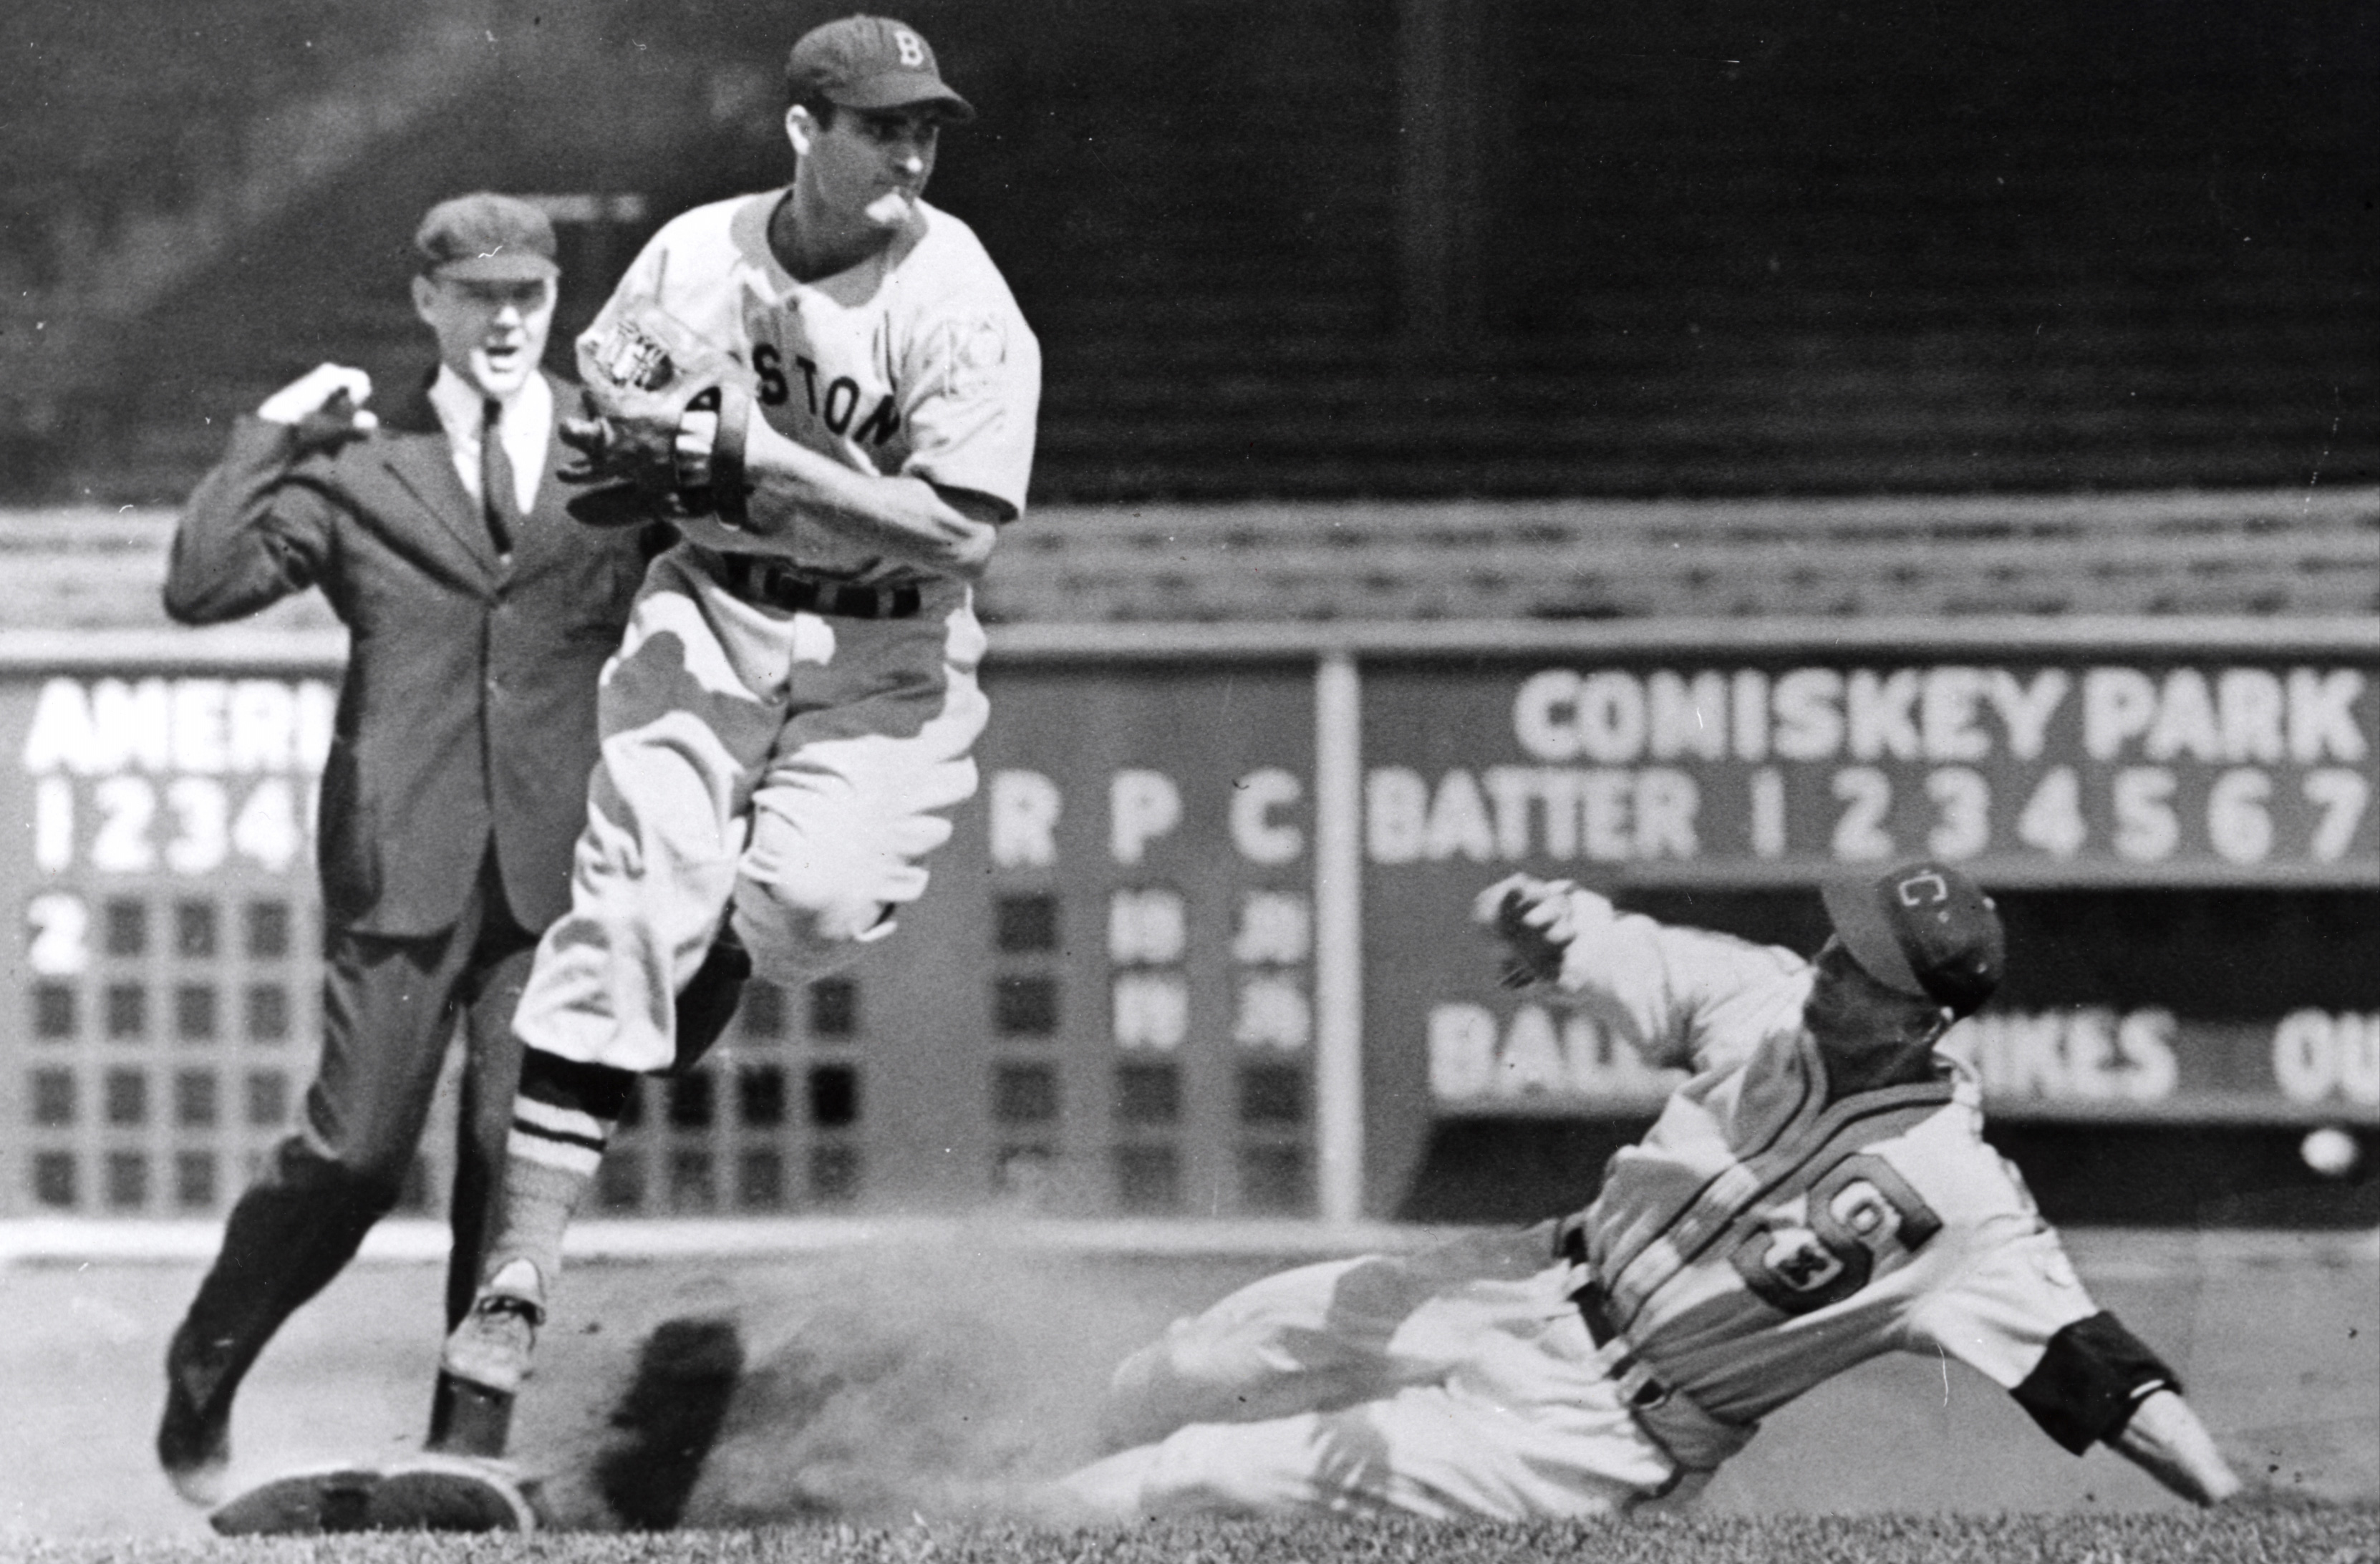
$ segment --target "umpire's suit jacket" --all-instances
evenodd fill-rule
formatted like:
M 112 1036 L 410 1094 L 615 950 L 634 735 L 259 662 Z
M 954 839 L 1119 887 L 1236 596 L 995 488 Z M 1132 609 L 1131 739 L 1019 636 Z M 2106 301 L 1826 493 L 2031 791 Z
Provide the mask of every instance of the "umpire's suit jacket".
M 596 530 L 573 521 L 562 507 L 568 488 L 554 474 L 570 451 L 553 436 L 533 508 L 521 519 L 509 566 L 500 563 L 479 505 L 463 488 L 423 382 L 372 435 L 305 454 L 295 429 L 249 417 L 238 420 L 226 455 L 185 504 L 172 549 L 164 605 L 176 621 L 203 624 L 237 618 L 317 585 L 350 632 L 350 650 L 320 794 L 318 861 L 326 916 L 333 928 L 382 938 L 433 935 L 454 925 L 479 879 L 492 840 L 510 909 L 525 929 L 540 930 L 567 909 L 572 849 L 585 818 L 588 780 L 597 753 L 596 697 L 600 668 L 616 647 L 655 539 L 633 529 Z M 557 416 L 574 401 L 553 384 Z

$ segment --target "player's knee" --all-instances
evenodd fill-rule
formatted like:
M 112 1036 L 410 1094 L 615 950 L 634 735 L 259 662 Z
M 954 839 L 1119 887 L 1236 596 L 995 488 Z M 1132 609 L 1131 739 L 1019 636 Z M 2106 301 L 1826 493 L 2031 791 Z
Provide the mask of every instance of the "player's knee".
M 387 1214 L 399 1201 L 412 1161 L 413 1147 L 386 1135 L 368 1136 L 333 1146 L 310 1133 L 288 1136 L 275 1148 L 265 1179 L 285 1188 L 303 1192 L 324 1210 L 369 1223 Z
M 1241 1334 L 1205 1315 L 1175 1320 L 1160 1338 L 1130 1354 L 1113 1372 L 1099 1410 L 1099 1427 L 1104 1447 L 1114 1449 L 1154 1441 L 1190 1423 L 1240 1421 L 1278 1400 L 1279 1387 L 1269 1383 L 1265 1354 Z
M 388 1214 L 399 1203 L 414 1160 L 414 1149 L 409 1146 L 370 1147 L 364 1159 L 343 1165 L 338 1182 L 348 1203 L 358 1211 L 376 1218 Z
M 739 891 L 735 905 L 735 930 L 750 952 L 756 972 L 780 981 L 804 981 L 828 976 L 845 967 L 893 929 L 892 907 L 880 901 L 858 903 L 845 901 L 820 907 L 791 903 L 771 894 Z
M 829 885 L 817 879 L 785 879 L 763 881 L 747 876 L 738 886 L 735 901 L 735 931 L 752 952 L 756 970 L 780 978 L 816 978 L 841 969 L 894 930 L 898 910 L 923 893 L 927 872 L 913 865 L 900 864 L 879 868 L 853 884 Z
M 1208 1315 L 1175 1319 L 1160 1338 L 1135 1356 L 1147 1358 L 1137 1371 L 1153 1381 L 1160 1379 L 1177 1384 L 1230 1384 L 1247 1376 L 1248 1356 L 1236 1332 L 1218 1328 L 1220 1322 Z

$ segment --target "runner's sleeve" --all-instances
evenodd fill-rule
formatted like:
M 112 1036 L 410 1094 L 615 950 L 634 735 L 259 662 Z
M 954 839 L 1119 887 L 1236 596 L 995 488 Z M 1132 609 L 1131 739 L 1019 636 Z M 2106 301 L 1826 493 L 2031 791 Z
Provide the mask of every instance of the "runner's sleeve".
M 659 281 L 666 267 L 666 257 L 672 236 L 672 228 L 665 226 L 647 242 L 630 266 L 623 273 L 609 297 L 582 335 L 582 340 L 599 338 L 628 300 L 657 301 L 659 293 Z
M 2010 1215 L 1992 1224 L 1973 1259 L 1922 1303 L 1911 1320 L 1921 1350 L 1938 1348 L 2005 1388 L 2053 1440 L 2075 1454 L 2120 1432 L 2142 1398 L 2159 1388 L 2180 1389 L 2179 1378 L 2157 1356 L 2095 1303 L 2075 1273 L 2055 1231 L 2034 1217 Z
M 1006 507 L 1009 520 L 1023 513 L 1035 446 L 1041 370 L 1038 343 L 1012 302 L 1003 297 L 970 299 L 961 295 L 922 329 L 905 363 L 902 415 L 908 428 L 912 450 L 901 470 L 941 488 L 959 489 L 989 496 Z
M 2161 1388 L 2181 1393 L 2180 1381 L 2171 1369 L 2111 1315 L 2103 1311 L 2073 1323 L 2054 1335 L 2033 1372 L 2014 1389 L 2014 1398 L 2049 1436 L 2069 1451 L 2079 1454 L 2095 1441 L 2110 1441 L 2119 1435 L 2143 1400 Z
M 1574 890 L 1570 913 L 1574 933 L 1564 951 L 1559 985 L 1657 1068 L 1710 1069 L 1738 1062 L 1778 1027 L 1795 1024 L 1808 988 L 1808 964 L 1788 951 L 1620 911 L 1597 891 Z

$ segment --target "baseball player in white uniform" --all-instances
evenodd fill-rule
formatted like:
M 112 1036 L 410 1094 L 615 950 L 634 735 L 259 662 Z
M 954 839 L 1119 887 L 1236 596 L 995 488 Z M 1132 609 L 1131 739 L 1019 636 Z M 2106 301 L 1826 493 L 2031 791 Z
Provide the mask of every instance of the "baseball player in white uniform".
M 1508 943 L 1512 982 L 1548 982 L 1627 1038 L 1650 1063 L 1692 1071 L 1642 1141 L 1614 1155 L 1597 1200 L 1567 1220 L 1402 1257 L 1378 1255 L 1297 1268 L 1245 1287 L 1127 1359 L 1114 1376 L 1106 1417 L 1115 1453 L 1062 1479 L 1050 1497 L 1059 1513 L 1116 1521 L 1194 1509 L 1522 1518 L 1607 1517 L 1703 1478 L 1754 1437 L 1761 1419 L 1815 1385 L 1887 1351 L 1949 1353 L 2006 1388 L 2052 1437 L 2073 1452 L 2103 1441 L 2194 1502 L 2217 1503 L 2240 1487 L 2166 1366 L 2089 1296 L 2013 1168 L 1984 1143 L 1974 1076 L 1933 1045 L 1949 1025 L 1984 1002 L 2001 975 L 2004 936 L 1992 903 L 1959 870 L 1924 862 L 1826 892 L 1836 934 L 1815 959 L 1619 912 L 1601 894 L 1518 876 L 1484 891 L 1476 914 Z
M 472 1313 L 448 1340 L 441 1392 L 460 1398 L 445 1449 L 495 1456 L 559 1263 L 562 1234 L 638 1074 L 683 1067 L 672 1003 L 717 950 L 748 950 L 753 969 L 792 985 L 834 971 L 886 935 L 928 881 L 922 860 L 950 835 L 949 815 L 978 785 L 970 751 L 987 719 L 975 672 L 985 643 L 970 600 L 1000 526 L 1024 510 L 1039 395 L 1039 349 L 1004 282 L 970 228 L 922 200 L 941 125 L 973 117 L 914 30 L 880 17 L 851 17 L 811 30 L 790 52 L 785 126 L 796 162 L 790 186 L 688 211 L 653 236 L 578 345 L 592 417 L 562 431 L 588 457 L 582 520 L 671 518 L 686 540 L 653 563 L 601 693 L 601 744 L 567 913 L 543 940 L 515 1026 L 527 1049 L 508 1153 L 505 1210 Z

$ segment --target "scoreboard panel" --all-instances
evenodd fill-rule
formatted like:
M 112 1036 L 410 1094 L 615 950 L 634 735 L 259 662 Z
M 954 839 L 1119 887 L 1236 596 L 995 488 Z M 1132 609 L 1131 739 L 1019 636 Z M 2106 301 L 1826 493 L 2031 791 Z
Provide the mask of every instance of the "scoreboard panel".
M 292 1119 L 313 1063 L 320 1024 L 320 919 L 311 875 L 311 803 L 329 737 L 334 686 L 321 672 L 151 673 L 15 679 L 0 685 L 0 714 L 18 761 L 0 780 L 0 802 L 22 826 L 7 842 L 6 870 L 22 932 L 14 957 L 10 1044 L 15 1187 L 0 1209 L 210 1215 L 228 1203 Z
M 2313 896 L 2380 890 L 2380 825 L 2369 805 L 2380 711 L 2369 630 L 2224 623 L 2149 626 L 1409 626 L 1018 628 L 995 635 L 980 782 L 898 935 L 838 976 L 795 989 L 756 982 L 733 1030 L 698 1071 L 642 1085 L 592 1202 L 614 1215 L 987 1207 L 1052 1213 L 1349 1218 L 1400 1209 L 1433 1125 L 1514 1116 L 1621 1121 L 1648 1113 L 1669 1085 L 1571 1008 L 1496 987 L 1492 952 L 1466 918 L 1477 889 L 1515 869 L 1718 908 L 1923 853 L 1960 861 L 2018 906 L 2071 892 Z M 310 818 L 336 694 L 336 646 L 262 635 L 0 646 L 0 802 L 22 826 L 0 842 L 0 887 L 17 911 L 0 1056 L 0 1214 L 218 1216 L 293 1119 L 319 1043 L 321 924 Z M 2380 1125 L 2380 976 L 2227 1007 L 2216 984 L 2175 994 L 2124 992 L 2075 962 L 1957 1030 L 1999 1119 Z M 407 1194 L 420 1206 L 443 1200 L 452 1121 L 441 1118 Z M 2115 965 L 2165 935 L 2147 927 L 2092 929 Z

